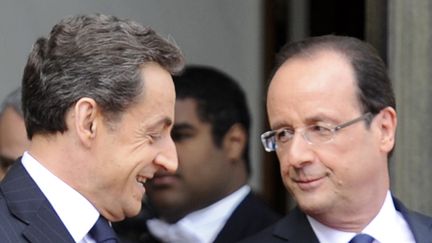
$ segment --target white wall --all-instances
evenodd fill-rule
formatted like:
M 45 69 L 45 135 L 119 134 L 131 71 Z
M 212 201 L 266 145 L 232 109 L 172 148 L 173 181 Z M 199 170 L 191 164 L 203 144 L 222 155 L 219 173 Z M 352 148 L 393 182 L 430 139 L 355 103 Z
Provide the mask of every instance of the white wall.
M 261 0 L 122 0 L 0 0 L 0 99 L 4 98 L 7 93 L 19 85 L 21 81 L 22 72 L 29 50 L 37 37 L 47 35 L 53 25 L 64 16 L 80 13 L 88 13 L 101 12 L 135 20 L 145 25 L 149 25 L 162 35 L 173 37 L 183 51 L 189 63 L 206 64 L 220 68 L 238 80 L 247 93 L 250 107 L 254 116 L 252 134 L 252 153 L 254 172 L 252 179 L 252 185 L 259 190 L 259 171 L 258 164 L 260 160 L 262 151 L 259 142 L 259 134 L 261 130 L 261 115 L 260 108 L 265 104 L 260 94 L 262 79 L 262 22 Z

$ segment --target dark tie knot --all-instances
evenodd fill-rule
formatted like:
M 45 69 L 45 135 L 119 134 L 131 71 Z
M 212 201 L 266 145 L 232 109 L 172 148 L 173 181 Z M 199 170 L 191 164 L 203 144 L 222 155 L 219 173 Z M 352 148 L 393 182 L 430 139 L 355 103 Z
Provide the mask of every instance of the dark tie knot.
M 102 216 L 101 215 L 95 224 L 89 232 L 89 235 L 98 243 L 117 243 L 118 241 L 115 233 L 111 226 L 109 224 L 107 220 Z
M 372 243 L 374 240 L 374 238 L 367 234 L 358 234 L 350 240 L 349 243 Z

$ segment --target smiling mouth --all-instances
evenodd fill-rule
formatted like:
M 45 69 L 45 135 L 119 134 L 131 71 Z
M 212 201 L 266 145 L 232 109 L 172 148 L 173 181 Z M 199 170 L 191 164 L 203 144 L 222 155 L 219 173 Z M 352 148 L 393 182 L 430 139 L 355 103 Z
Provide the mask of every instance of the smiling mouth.
M 141 175 L 137 175 L 136 181 L 140 184 L 142 184 L 143 187 L 144 185 L 147 181 L 149 178 L 145 176 Z
M 149 184 L 154 187 L 167 187 L 171 186 L 178 181 L 180 175 L 168 173 L 157 173 L 152 179 L 148 181 L 148 185 Z
M 309 191 L 317 188 L 321 185 L 322 181 L 325 177 L 326 176 L 320 176 L 322 177 L 306 178 L 300 178 L 302 179 L 297 178 L 293 178 L 292 181 L 296 184 L 297 184 L 300 189 L 304 191 Z
M 293 179 L 294 182 L 299 183 L 308 183 L 316 181 L 322 179 L 322 177 L 317 177 L 315 178 L 304 178 L 296 179 L 298 178 Z

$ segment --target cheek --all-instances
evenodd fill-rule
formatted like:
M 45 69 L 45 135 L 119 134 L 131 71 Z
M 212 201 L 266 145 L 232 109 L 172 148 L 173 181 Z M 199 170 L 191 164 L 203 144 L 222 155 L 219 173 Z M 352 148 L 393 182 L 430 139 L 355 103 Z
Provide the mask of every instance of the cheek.
M 340 186 L 349 187 L 353 184 L 358 183 L 355 181 L 365 181 L 369 175 L 365 174 L 365 169 L 369 166 L 363 162 L 368 159 L 366 154 L 368 152 L 363 149 L 364 146 L 354 141 L 350 141 L 346 143 L 347 144 L 332 147 L 326 150 L 321 152 L 318 156 L 322 163 L 328 170 L 332 178 L 333 183 Z
M 287 162 L 283 162 L 279 161 L 280 173 L 282 177 L 283 178 L 289 176 L 289 167 L 290 167 L 288 163 Z
M 200 142 L 195 140 L 176 144 L 176 148 L 179 162 L 179 167 L 186 167 L 202 166 L 202 163 L 205 163 L 206 159 L 207 161 L 211 155 L 209 152 L 210 152 L 207 147 L 206 147 L 204 142 Z
M 289 175 L 289 171 L 291 166 L 285 153 L 279 152 L 281 151 L 276 151 L 278 162 L 279 160 L 280 173 L 282 177 L 288 176 Z
M 208 157 L 203 151 L 199 149 L 193 150 L 186 148 L 184 147 L 177 150 L 178 156 L 178 172 L 184 176 L 186 180 L 190 180 L 199 177 L 207 168 L 203 165 Z
M 280 174 L 282 181 L 284 185 L 288 190 L 288 191 L 292 192 L 294 190 L 294 186 L 292 181 L 290 177 L 290 172 L 289 174 L 290 166 L 287 164 L 289 163 L 279 163 L 280 169 Z
M 146 164 L 151 163 L 151 162 L 156 155 L 157 153 L 157 149 L 151 146 L 147 145 L 143 146 L 141 146 L 136 149 L 135 149 L 132 151 L 130 151 L 130 155 L 133 156 L 138 163 L 144 163 Z
M 225 168 L 220 168 L 222 162 L 220 158 L 213 154 L 206 152 L 206 150 L 195 150 L 190 153 L 184 153 L 184 156 L 179 156 L 179 172 L 183 177 L 186 183 L 190 183 L 196 187 L 197 186 L 201 187 L 214 180 L 214 177 L 218 177 L 217 180 L 223 179 L 224 178 L 217 174 L 221 172 L 226 173 Z

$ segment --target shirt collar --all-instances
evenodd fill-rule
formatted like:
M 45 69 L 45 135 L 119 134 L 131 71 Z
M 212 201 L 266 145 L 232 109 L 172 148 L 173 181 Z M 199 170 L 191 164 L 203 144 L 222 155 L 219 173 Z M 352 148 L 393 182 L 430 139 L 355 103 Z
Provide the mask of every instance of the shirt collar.
M 388 191 L 384 202 L 379 212 L 375 217 L 364 229 L 361 233 L 365 233 L 370 235 L 376 239 L 375 242 L 415 242 L 411 230 L 401 214 L 395 208 L 390 191 Z M 309 216 L 307 217 L 319 241 L 325 243 L 329 242 L 334 243 L 346 243 L 357 233 L 349 232 L 339 231 L 322 224 L 316 220 Z
M 378 214 L 365 228 L 362 232 L 368 234 L 372 236 L 379 242 L 415 242 L 413 235 L 407 223 L 401 213 L 396 210 L 392 197 L 390 192 L 388 191 L 385 201 L 382 208 Z
M 95 207 L 83 196 L 52 173 L 26 151 L 22 158 L 22 164 L 48 200 L 63 223 L 75 241 L 78 242 L 84 238 L 95 223 L 99 217 L 99 213 Z
M 223 227 L 230 216 L 251 190 L 251 188 L 247 185 L 245 185 L 228 196 L 205 208 L 193 212 L 187 215 L 176 223 L 168 226 L 164 221 L 157 219 L 153 219 L 146 221 L 150 231 L 157 226 L 165 225 L 168 231 L 174 232 L 179 230 L 193 234 L 197 242 L 205 243 L 214 241 L 220 231 Z

